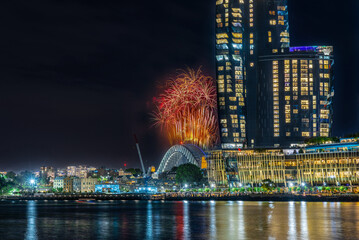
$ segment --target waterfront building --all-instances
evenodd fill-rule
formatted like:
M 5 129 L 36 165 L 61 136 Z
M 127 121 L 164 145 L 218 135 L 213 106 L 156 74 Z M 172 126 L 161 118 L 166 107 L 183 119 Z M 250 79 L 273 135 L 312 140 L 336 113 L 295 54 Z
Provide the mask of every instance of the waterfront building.
M 58 190 L 61 189 L 63 190 L 64 188 L 64 177 L 56 177 L 54 180 L 53 184 L 53 188 Z
M 77 177 L 73 177 L 72 181 L 73 185 L 72 189 L 74 190 L 71 192 L 75 192 L 77 193 L 81 192 L 81 181 L 82 179 Z
M 251 186 L 251 187 L 258 186 L 265 180 L 269 179 L 279 186 L 287 187 L 291 185 L 306 186 L 351 185 L 359 185 L 359 143 L 349 143 L 339 144 L 340 143 L 316 146 L 309 146 L 303 149 L 298 149 L 292 150 L 275 148 L 271 149 L 250 149 L 239 151 L 225 151 L 221 150 L 209 152 L 207 160 L 209 162 L 208 171 L 209 181 L 218 185 L 238 187 Z
M 120 185 L 118 184 L 96 184 L 95 187 L 95 192 L 98 193 L 115 194 L 119 194 L 120 192 Z
M 225 150 L 234 150 L 245 147 L 272 146 L 288 146 L 314 136 L 330 136 L 331 132 L 332 100 L 333 94 L 332 87 L 333 71 L 332 47 L 290 47 L 289 22 L 286 0 L 265 0 L 261 1 L 245 0 L 216 0 L 216 73 L 218 96 L 218 106 L 221 141 L 221 147 Z
M 95 185 L 99 183 L 98 182 L 97 178 L 93 178 L 89 177 L 90 178 L 81 178 L 81 192 L 84 193 L 91 193 L 95 192 Z
M 73 191 L 73 179 L 75 178 L 71 177 L 67 177 L 62 181 L 64 181 L 64 185 L 63 190 L 65 192 L 72 193 Z

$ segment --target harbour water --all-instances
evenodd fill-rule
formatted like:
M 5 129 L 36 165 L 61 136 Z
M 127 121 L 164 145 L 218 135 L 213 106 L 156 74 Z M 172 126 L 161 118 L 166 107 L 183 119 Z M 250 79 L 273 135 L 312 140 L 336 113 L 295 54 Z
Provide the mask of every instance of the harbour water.
M 262 202 L 190 202 L 184 201 L 174 202 L 152 201 L 100 201 L 90 204 L 71 201 L 20 201 L 16 202 L 0 202 L 0 239 L 26 239 L 30 240 L 47 239 L 183 239 L 338 239 L 359 239 L 359 203 Z

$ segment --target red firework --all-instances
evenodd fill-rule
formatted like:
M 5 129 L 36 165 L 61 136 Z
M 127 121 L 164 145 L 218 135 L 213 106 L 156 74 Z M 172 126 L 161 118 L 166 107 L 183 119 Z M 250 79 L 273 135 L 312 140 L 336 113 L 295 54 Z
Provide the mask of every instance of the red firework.
M 153 114 L 155 123 L 158 127 L 167 132 L 171 144 L 177 144 L 181 142 L 195 144 L 206 149 L 217 143 L 218 139 L 217 105 L 216 92 L 216 88 L 214 80 L 209 76 L 205 76 L 200 69 L 196 70 L 188 68 L 187 70 L 180 70 L 176 78 L 166 81 L 166 88 L 154 101 L 156 108 Z

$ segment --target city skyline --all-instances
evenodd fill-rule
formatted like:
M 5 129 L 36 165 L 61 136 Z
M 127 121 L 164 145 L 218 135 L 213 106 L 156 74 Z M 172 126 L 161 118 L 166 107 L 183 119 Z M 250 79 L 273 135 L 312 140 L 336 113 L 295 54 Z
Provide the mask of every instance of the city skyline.
M 71 164 L 105 165 L 111 167 L 122 167 L 125 161 L 132 167 L 140 166 L 132 134 L 137 133 L 147 165 L 158 165 L 165 151 L 169 146 L 151 125 L 149 114 L 151 106 L 151 100 L 156 88 L 156 83 L 178 68 L 185 66 L 204 65 L 204 69 L 214 76 L 214 52 L 215 36 L 213 23 L 215 19 L 214 2 L 205 6 L 206 0 L 194 3 L 182 2 L 167 3 L 160 8 L 173 9 L 182 8 L 186 14 L 179 16 L 171 14 L 147 18 L 145 13 L 146 5 L 140 8 L 139 18 L 131 25 L 125 16 L 132 17 L 114 9 L 121 9 L 121 5 L 104 5 L 73 3 L 47 3 L 47 9 L 24 2 L 24 6 L 47 17 L 49 21 L 45 23 L 29 15 L 25 9 L 19 9 L 11 3 L 6 3 L 2 16 L 11 22 L 5 29 L 2 46 L 7 46 L 2 56 L 1 105 L 2 112 L 1 123 L 2 127 L 0 157 L 2 168 L 15 170 L 29 168 L 37 168 L 43 165 L 51 165 L 59 167 Z M 321 44 L 334 46 L 336 65 L 334 135 L 344 135 L 359 131 L 357 124 L 359 104 L 357 74 L 355 70 L 358 47 L 358 33 L 355 16 L 355 1 L 348 1 L 345 6 L 329 1 L 292 1 L 288 3 L 289 10 L 291 42 L 292 46 Z M 136 27 L 141 25 L 144 18 L 157 27 L 150 28 L 145 34 L 151 37 L 145 45 L 156 46 L 147 50 L 140 45 L 142 36 Z M 87 27 L 86 19 L 92 19 L 96 15 L 93 10 L 99 7 L 99 16 L 107 20 L 98 22 L 101 27 Z M 149 64 L 143 67 L 132 63 L 138 61 L 130 56 L 142 54 Z M 55 38 L 60 38 L 59 47 L 49 52 Z M 66 13 L 62 14 L 61 6 L 70 6 Z M 134 9 L 135 5 L 129 3 L 125 9 Z M 101 62 L 95 60 L 103 56 L 107 61 Z M 77 24 L 67 30 L 69 22 Z M 81 29 L 82 36 L 73 33 Z M 126 45 L 131 46 L 134 52 L 127 50 Z M 15 21 L 13 16 L 24 14 Z M 161 6 L 161 2 L 155 2 L 153 6 Z M 303 19 L 307 15 L 312 15 L 312 19 Z M 163 20 L 170 20 L 166 28 Z M 176 24 L 176 31 L 169 29 Z M 156 7 L 147 5 L 151 10 Z M 353 10 L 353 14 L 345 13 Z M 32 21 L 25 21 L 28 17 Z

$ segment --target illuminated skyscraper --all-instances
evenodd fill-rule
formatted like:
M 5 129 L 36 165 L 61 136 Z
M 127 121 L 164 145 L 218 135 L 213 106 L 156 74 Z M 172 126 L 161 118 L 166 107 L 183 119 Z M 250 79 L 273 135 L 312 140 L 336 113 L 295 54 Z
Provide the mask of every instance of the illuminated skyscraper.
M 216 51 L 219 118 L 221 134 L 222 149 L 236 149 L 245 146 L 251 147 L 262 146 L 283 146 L 302 141 L 306 138 L 316 136 L 330 136 L 332 110 L 330 106 L 332 94 L 332 47 L 324 47 L 290 48 L 290 41 L 288 15 L 286 0 L 218 0 L 216 15 Z M 291 67 L 290 73 L 288 73 L 288 61 L 290 61 Z M 308 100 L 309 109 L 303 109 Z M 321 113 L 324 118 L 328 114 L 328 120 L 321 119 Z M 291 107 L 290 120 L 288 111 Z M 321 87 L 327 91 L 320 92 Z M 286 100 L 290 94 L 291 101 Z M 295 109 L 298 109 L 298 114 L 294 113 Z M 269 62 L 272 66 L 269 72 Z M 318 108 L 313 109 L 316 103 Z M 272 64 L 278 64 L 278 68 Z M 297 70 L 293 69 L 297 65 Z
M 235 1 L 217 0 L 216 29 L 216 48 L 218 95 L 219 117 L 222 147 L 225 148 L 241 148 L 247 137 L 246 130 L 245 73 L 246 62 L 245 57 L 246 50 L 244 48 L 246 40 L 245 27 L 245 19 L 244 10 L 245 6 L 242 1 Z
M 323 46 L 319 47 L 314 46 L 312 47 L 295 47 L 286 49 L 284 53 L 271 55 L 261 56 L 258 63 L 260 71 L 260 75 L 257 89 L 259 93 L 257 99 L 258 111 L 257 134 L 257 140 L 256 144 L 260 146 L 287 146 L 293 143 L 301 142 L 307 138 L 316 137 L 328 137 L 331 135 L 332 115 L 332 99 L 334 92 L 332 85 L 333 79 L 333 69 L 334 63 L 332 55 L 332 47 Z

